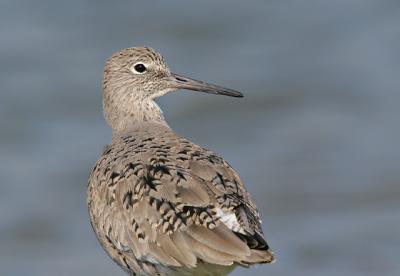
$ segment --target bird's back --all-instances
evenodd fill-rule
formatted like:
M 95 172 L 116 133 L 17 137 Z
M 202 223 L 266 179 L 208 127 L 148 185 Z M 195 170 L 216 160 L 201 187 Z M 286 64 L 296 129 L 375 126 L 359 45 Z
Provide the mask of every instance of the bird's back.
M 256 263 L 271 262 L 274 258 L 263 236 L 259 215 L 255 205 L 237 174 L 228 163 L 211 151 L 204 149 L 177 135 L 167 126 L 156 123 L 145 123 L 114 136 L 112 144 L 106 146 L 90 177 L 88 191 L 88 203 L 92 225 L 103 247 L 114 260 L 129 273 L 140 275 L 191 274 L 202 269 L 201 275 L 207 275 L 205 271 L 209 271 L 211 275 L 219 269 L 219 274 L 227 273 L 237 264 L 245 266 Z

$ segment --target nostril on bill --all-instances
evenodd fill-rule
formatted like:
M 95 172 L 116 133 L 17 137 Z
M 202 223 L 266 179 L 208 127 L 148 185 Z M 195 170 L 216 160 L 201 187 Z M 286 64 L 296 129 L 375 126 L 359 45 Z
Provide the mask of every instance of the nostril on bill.
M 176 81 L 177 80 L 181 82 L 187 82 L 187 80 L 179 77 L 176 77 Z

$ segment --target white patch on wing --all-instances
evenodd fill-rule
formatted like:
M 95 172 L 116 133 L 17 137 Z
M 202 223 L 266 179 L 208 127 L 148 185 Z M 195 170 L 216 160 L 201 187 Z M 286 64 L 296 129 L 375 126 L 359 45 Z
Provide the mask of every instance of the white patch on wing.
M 228 211 L 224 211 L 219 208 L 217 208 L 217 215 L 221 222 L 225 224 L 229 229 L 235 232 L 237 232 L 244 233 L 243 229 L 240 225 L 235 214 Z
M 150 255 L 151 256 L 147 256 L 146 261 L 148 261 L 149 262 L 158 265 L 156 264 L 160 264 L 160 263 L 157 259 Z

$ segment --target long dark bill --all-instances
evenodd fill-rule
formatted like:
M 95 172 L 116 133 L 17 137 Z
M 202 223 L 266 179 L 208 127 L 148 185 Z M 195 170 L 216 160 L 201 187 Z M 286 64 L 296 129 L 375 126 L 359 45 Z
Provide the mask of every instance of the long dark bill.
M 211 84 L 183 76 L 176 74 L 172 74 L 172 88 L 180 89 L 184 89 L 214 94 L 235 97 L 243 97 L 243 94 L 237 91 L 227 88 Z

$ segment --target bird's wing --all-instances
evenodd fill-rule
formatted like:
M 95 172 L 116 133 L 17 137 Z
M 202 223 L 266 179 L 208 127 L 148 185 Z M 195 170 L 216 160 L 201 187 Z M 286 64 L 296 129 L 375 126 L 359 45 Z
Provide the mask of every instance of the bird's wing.
M 165 132 L 156 136 L 142 132 L 139 139 L 132 135 L 123 137 L 106 149 L 93 171 L 91 187 L 96 186 L 90 193 L 104 204 L 97 204 L 98 214 L 94 219 L 110 241 L 117 248 L 128 255 L 133 254 L 135 259 L 171 266 L 195 267 L 198 259 L 208 263 L 223 265 L 230 265 L 234 263 L 247 264 L 273 261 L 273 257 L 263 237 L 259 215 L 257 209 L 236 172 L 224 160 L 213 153 L 169 132 Z

